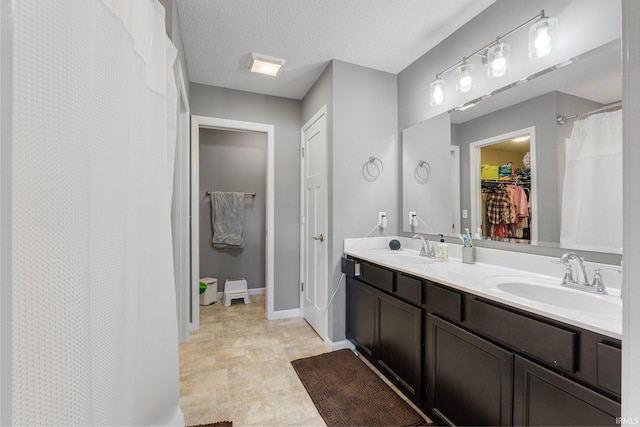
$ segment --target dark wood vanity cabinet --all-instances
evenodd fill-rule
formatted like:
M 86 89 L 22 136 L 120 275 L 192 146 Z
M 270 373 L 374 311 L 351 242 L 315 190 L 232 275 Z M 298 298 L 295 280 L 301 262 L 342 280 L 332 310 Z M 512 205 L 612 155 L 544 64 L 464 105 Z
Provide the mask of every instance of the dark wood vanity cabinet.
M 347 277 L 347 338 L 355 345 L 357 350 L 375 364 L 380 371 L 392 381 L 409 397 L 418 404 L 420 400 L 422 373 L 422 310 L 396 296 L 398 289 L 396 273 L 364 262 L 361 265 L 362 275 L 357 278 Z M 404 299 L 421 299 L 420 290 L 415 289 L 415 283 L 408 278 L 409 287 L 400 284 L 400 295 Z
M 427 371 L 427 407 L 444 421 L 453 425 L 494 426 L 504 426 L 511 425 L 512 413 L 512 388 L 513 358 L 512 353 L 431 314 L 427 318 L 428 339 L 427 346 L 428 350 L 426 363 Z
M 359 264 L 359 269 L 351 268 L 347 278 L 347 338 L 410 398 L 436 420 L 448 425 L 577 425 L 615 425 L 620 413 L 621 344 L 618 340 L 493 301 L 444 285 L 388 269 L 363 261 L 350 261 Z
M 377 301 L 377 292 L 370 286 L 347 276 L 347 327 L 346 336 L 356 347 L 360 352 L 369 358 L 373 357 L 376 342 L 375 333 L 375 316 Z
M 422 357 L 422 310 L 386 294 L 378 293 L 378 319 L 376 323 L 378 330 L 378 347 L 375 359 L 377 363 L 387 375 L 399 382 L 409 393 L 415 401 L 419 400 Z
M 621 424 L 616 421 L 621 412 L 620 404 L 605 397 L 581 385 L 524 358 L 516 355 L 514 374 L 514 425 L 533 426 L 612 426 Z

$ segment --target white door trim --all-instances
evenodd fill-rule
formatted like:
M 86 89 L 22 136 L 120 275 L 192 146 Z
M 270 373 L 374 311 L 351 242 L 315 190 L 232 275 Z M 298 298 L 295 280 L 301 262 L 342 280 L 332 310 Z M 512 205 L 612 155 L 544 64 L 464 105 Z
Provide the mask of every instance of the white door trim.
M 199 235 L 199 203 L 202 196 L 199 192 L 199 157 L 198 153 L 199 145 L 199 132 L 200 128 L 256 132 L 265 133 L 267 137 L 267 147 L 266 224 L 266 294 L 267 306 L 266 317 L 270 320 L 274 318 L 274 175 L 275 153 L 275 125 L 267 124 L 193 115 L 192 120 L 192 189 L 191 193 L 192 213 L 192 242 L 196 242 L 192 246 L 192 253 L 193 271 L 196 282 L 194 286 L 194 295 L 199 295 L 197 289 L 199 277 L 199 251 L 198 247 Z M 199 298 L 194 298 L 197 306 L 199 311 Z
M 455 228 L 454 234 L 459 234 L 460 232 L 460 194 L 460 147 L 455 145 L 450 145 L 450 152 L 453 158 L 452 183 L 452 194 L 453 200 L 452 202 L 453 216 L 452 220 Z
M 300 157 L 300 283 L 304 283 L 305 269 L 305 253 L 306 241 L 304 229 L 305 197 L 304 179 L 305 175 L 305 164 L 304 157 L 302 154 Z M 301 154 L 304 149 L 304 137 L 305 131 L 321 118 L 327 114 L 327 107 L 325 103 L 302 127 L 301 130 Z M 324 329 L 327 336 L 321 338 L 327 343 L 329 334 L 328 319 L 327 313 L 329 308 L 326 307 L 323 314 Z M 328 277 L 332 277 L 332 271 L 327 271 L 325 276 L 327 277 L 324 287 L 328 293 L 325 297 L 326 304 L 329 304 L 329 294 Z M 300 287 L 300 317 L 304 317 L 304 293 Z M 323 247 L 325 259 L 328 259 L 328 248 L 331 240 L 327 229 L 326 243 Z M 325 205 L 325 217 L 327 221 L 327 228 L 329 219 L 328 210 L 328 199 Z M 328 191 L 328 182 L 324 182 L 326 187 Z M 326 175 L 328 181 L 328 173 Z
M 189 231 L 189 187 L 190 145 L 189 137 L 190 133 L 189 119 L 190 115 L 189 105 L 184 78 L 179 59 L 175 65 L 178 94 L 178 106 L 176 150 L 176 167 L 174 171 L 175 178 L 173 199 L 175 199 L 172 221 L 173 232 L 175 236 L 174 261 L 176 284 L 176 297 L 178 328 L 179 343 L 189 342 L 190 318 L 190 286 L 191 282 L 190 271 L 189 247 L 191 238 Z
M 514 131 L 477 141 L 470 144 L 470 186 L 471 208 L 471 229 L 473 233 L 480 226 L 481 222 L 480 216 L 482 211 L 480 198 L 481 186 L 481 180 L 480 149 L 485 146 L 520 136 L 527 133 L 531 135 L 530 142 L 531 178 L 531 194 L 530 198 L 531 210 L 531 243 L 537 242 L 538 238 L 537 186 L 536 155 L 536 144 L 535 127 L 530 127 Z

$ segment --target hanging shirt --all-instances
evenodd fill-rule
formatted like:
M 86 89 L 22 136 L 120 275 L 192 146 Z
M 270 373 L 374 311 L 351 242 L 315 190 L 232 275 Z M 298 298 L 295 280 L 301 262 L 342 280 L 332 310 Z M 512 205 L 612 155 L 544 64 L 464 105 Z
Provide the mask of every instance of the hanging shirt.
M 487 217 L 492 224 L 510 223 L 511 214 L 510 210 L 511 206 L 510 196 L 505 192 L 503 193 L 493 193 L 488 195 L 487 200 Z

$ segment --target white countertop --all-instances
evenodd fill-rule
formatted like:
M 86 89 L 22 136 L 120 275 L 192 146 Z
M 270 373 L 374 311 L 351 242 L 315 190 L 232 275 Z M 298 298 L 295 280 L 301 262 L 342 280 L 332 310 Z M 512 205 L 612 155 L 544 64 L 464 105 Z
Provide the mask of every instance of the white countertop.
M 502 266 L 486 262 L 477 262 L 473 264 L 464 264 L 458 256 L 461 252 L 461 245 L 449 245 L 450 256 L 448 262 L 439 262 L 418 256 L 418 251 L 404 247 L 414 246 L 410 240 L 405 238 L 396 238 L 403 243 L 403 249 L 392 251 L 387 246 L 390 238 L 376 238 L 364 243 L 355 239 L 345 241 L 345 253 L 357 258 L 446 285 L 462 291 L 575 326 L 621 340 L 622 336 L 622 305 L 619 288 L 607 285 L 608 295 L 599 295 L 560 286 L 562 274 L 552 276 L 503 266 L 511 254 L 504 251 L 493 251 L 499 254 L 488 254 L 484 248 L 476 248 L 479 260 L 498 256 L 502 259 L 497 260 Z M 515 283 L 522 292 L 514 294 L 504 290 L 502 283 Z M 532 264 L 546 262 L 542 256 L 543 261 L 537 260 L 541 256 L 529 255 Z M 530 289 L 537 294 L 528 299 L 524 296 Z M 569 300 L 566 307 L 561 303 L 562 297 Z M 554 266 L 551 271 L 564 271 Z

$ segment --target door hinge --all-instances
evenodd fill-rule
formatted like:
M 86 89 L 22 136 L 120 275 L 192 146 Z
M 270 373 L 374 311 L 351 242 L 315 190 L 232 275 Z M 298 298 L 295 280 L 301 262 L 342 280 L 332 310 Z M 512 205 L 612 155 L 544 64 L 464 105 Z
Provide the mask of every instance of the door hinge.
M 303 157 L 304 159 L 305 151 L 304 147 L 301 147 L 301 157 Z
M 301 292 L 305 291 L 304 290 L 304 284 L 305 283 L 301 282 Z

